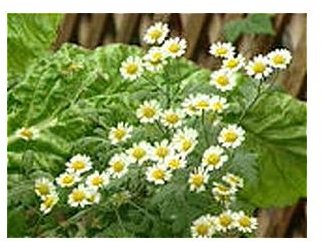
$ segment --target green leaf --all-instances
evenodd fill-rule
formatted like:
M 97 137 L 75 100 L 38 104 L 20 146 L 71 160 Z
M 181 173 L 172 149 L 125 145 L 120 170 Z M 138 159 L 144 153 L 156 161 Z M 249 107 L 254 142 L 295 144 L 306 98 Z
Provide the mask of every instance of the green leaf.
M 269 35 L 273 35 L 275 34 L 274 29 L 272 23 L 272 15 L 270 14 L 249 14 L 246 18 L 239 20 L 234 20 L 229 22 L 225 24 L 223 31 L 224 37 L 225 37 L 227 41 L 234 42 L 243 34 L 255 34 L 257 35 L 262 34 Z
M 245 146 L 250 150 L 258 154 L 258 158 L 259 180 L 257 186 L 247 192 L 248 199 L 259 207 L 264 207 L 285 206 L 293 204 L 301 197 L 306 197 L 306 104 L 293 98 L 286 94 L 278 92 L 270 92 L 262 96 L 248 114 L 242 123 L 247 133 Z
M 18 82 L 23 78 L 23 74 L 27 72 L 30 65 L 38 58 L 48 53 L 57 35 L 58 30 L 57 28 L 61 21 L 63 14 L 8 14 L 8 48 L 7 52 L 8 56 L 8 67 L 9 87 Z

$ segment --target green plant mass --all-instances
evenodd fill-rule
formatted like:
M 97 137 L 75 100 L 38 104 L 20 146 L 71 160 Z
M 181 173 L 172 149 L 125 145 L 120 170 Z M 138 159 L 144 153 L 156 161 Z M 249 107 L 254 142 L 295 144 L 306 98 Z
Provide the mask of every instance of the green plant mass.
M 72 44 L 65 44 L 56 52 L 38 58 L 20 75 L 24 77 L 8 90 L 8 237 L 233 237 L 253 237 L 258 224 L 254 211 L 258 208 L 290 205 L 306 195 L 306 104 L 273 87 L 275 83 L 272 77 L 285 69 L 291 60 L 291 54 L 285 49 L 275 50 L 266 56 L 257 56 L 246 62 L 245 58 L 237 54 L 230 43 L 213 43 L 210 53 L 215 57 L 224 59 L 221 70 L 212 71 L 201 68 L 183 57 L 187 44 L 184 39 L 167 37 L 169 31 L 166 24 L 158 23 L 148 29 L 144 39 L 151 47 L 147 52 L 136 46 L 113 44 L 91 50 L 87 50 Z

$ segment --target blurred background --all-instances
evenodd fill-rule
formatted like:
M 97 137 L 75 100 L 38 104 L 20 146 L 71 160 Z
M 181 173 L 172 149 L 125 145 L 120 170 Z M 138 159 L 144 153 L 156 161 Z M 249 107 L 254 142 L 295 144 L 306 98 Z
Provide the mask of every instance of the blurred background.
M 180 14 L 176 13 L 170 14 L 110 14 L 65 14 L 59 28 L 59 32 L 54 45 L 54 49 L 58 48 L 65 42 L 71 42 L 76 43 L 86 48 L 92 49 L 99 46 L 117 42 L 140 45 L 145 48 L 142 37 L 147 27 L 157 21 L 168 22 L 173 35 L 178 35 L 187 39 L 189 44 L 186 57 L 194 61 L 203 67 L 215 69 L 219 66 L 215 59 L 208 54 L 209 45 L 216 41 L 232 41 L 240 52 L 249 58 L 260 53 L 266 54 L 272 49 L 278 47 L 286 47 L 293 53 L 293 60 L 289 68 L 279 76 L 277 81 L 288 93 L 301 100 L 306 100 L 306 78 L 307 74 L 306 57 L 306 14 Z M 284 208 L 262 209 L 258 211 L 260 226 L 257 237 L 306 237 L 306 200 L 303 199 L 293 206 Z

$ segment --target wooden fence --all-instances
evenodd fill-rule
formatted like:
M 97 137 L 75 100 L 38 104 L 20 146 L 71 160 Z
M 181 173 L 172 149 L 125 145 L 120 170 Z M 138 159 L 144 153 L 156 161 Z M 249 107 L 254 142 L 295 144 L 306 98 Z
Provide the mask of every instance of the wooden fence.
M 216 61 L 208 53 L 208 48 L 211 43 L 219 40 L 223 40 L 223 26 L 228 22 L 232 20 L 237 20 L 245 18 L 248 14 L 180 14 L 176 13 L 168 14 L 116 14 L 109 13 L 105 14 L 66 14 L 59 33 L 55 46 L 57 49 L 63 42 L 70 42 L 77 43 L 87 48 L 92 49 L 98 46 L 116 42 L 144 45 L 142 37 L 147 27 L 157 21 L 161 21 L 169 23 L 172 33 L 186 38 L 189 44 L 186 57 L 193 60 L 203 67 L 212 68 L 216 65 Z M 291 50 L 293 54 L 293 60 L 288 70 L 283 73 L 278 80 L 290 94 L 302 100 L 306 100 L 306 77 L 307 73 L 306 58 L 306 48 L 307 44 L 306 35 L 306 14 L 275 14 L 273 20 L 273 25 L 276 34 L 274 36 L 262 35 L 244 35 L 239 38 L 236 44 L 240 52 L 249 57 L 258 53 L 266 53 L 276 46 L 285 46 Z M 280 209 L 263 209 L 258 211 L 260 226 L 257 236 L 261 237 L 306 237 L 306 201 L 300 201 L 297 205 L 291 207 Z

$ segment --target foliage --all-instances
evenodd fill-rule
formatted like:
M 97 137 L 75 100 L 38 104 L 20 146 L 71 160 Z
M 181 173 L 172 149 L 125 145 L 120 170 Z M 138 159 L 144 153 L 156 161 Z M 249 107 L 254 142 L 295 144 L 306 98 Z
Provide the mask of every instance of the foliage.
M 270 14 L 249 14 L 246 18 L 239 20 L 233 20 L 225 24 L 224 29 L 224 35 L 227 41 L 233 42 L 237 41 L 239 37 L 243 34 L 256 34 L 273 35 L 275 34 L 274 29 L 272 23 L 272 15 Z
M 8 14 L 8 75 L 9 87 L 20 80 L 27 71 L 29 66 L 40 56 L 45 55 L 48 51 L 53 43 L 57 35 L 58 27 L 63 15 L 61 14 L 12 14 Z

